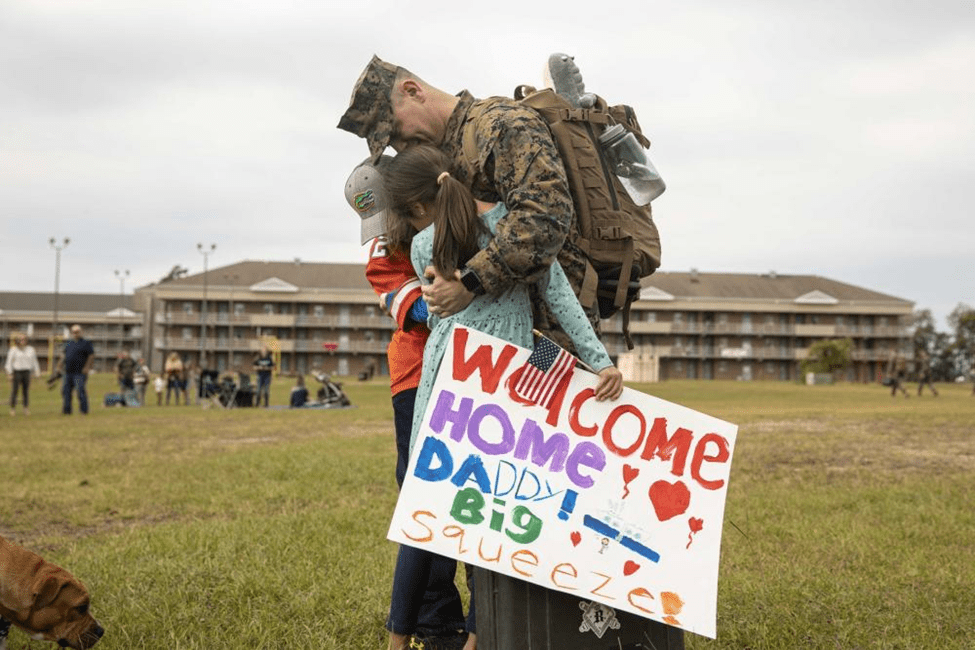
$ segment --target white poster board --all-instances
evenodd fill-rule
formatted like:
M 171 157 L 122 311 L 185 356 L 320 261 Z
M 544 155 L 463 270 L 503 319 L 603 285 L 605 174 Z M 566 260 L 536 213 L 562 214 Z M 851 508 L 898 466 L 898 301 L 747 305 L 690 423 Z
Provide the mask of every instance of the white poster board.
M 563 380 L 549 408 L 525 403 L 511 389 L 529 356 L 529 351 L 471 329 L 455 326 L 435 384 L 388 533 L 389 540 L 416 547 L 710 637 L 715 638 L 719 554 L 725 501 L 737 426 L 627 388 L 616 402 L 596 402 L 593 396 L 597 376 L 576 368 Z

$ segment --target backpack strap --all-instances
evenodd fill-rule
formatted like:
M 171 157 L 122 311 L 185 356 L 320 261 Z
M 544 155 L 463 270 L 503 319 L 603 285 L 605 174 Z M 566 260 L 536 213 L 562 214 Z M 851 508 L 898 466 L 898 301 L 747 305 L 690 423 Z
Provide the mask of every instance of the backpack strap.
M 632 299 L 628 298 L 622 310 L 622 333 L 628 350 L 634 350 L 634 345 L 630 333 L 630 327 L 629 329 L 630 320 Z

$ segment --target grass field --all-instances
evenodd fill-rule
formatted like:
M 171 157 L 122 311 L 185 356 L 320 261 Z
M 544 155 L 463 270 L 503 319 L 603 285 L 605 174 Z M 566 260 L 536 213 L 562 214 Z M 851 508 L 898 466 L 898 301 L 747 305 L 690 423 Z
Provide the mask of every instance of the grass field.
M 93 611 L 108 631 L 98 648 L 228 649 L 232 648 L 377 650 L 385 647 L 382 629 L 396 547 L 383 539 L 396 496 L 389 385 L 378 382 L 344 384 L 356 408 L 336 411 L 222 410 L 185 406 L 103 409 L 100 397 L 112 388 L 108 375 L 91 381 L 92 411 L 88 417 L 59 415 L 59 395 L 35 381 L 31 417 L 0 410 L 0 484 L 6 497 L 0 504 L 0 533 L 62 565 L 86 583 L 93 595 Z M 782 383 L 670 382 L 638 388 L 740 425 L 724 525 L 716 642 L 688 634 L 688 648 L 910 648 L 975 649 L 975 402 L 970 385 L 940 386 L 941 397 L 892 398 L 880 385 L 800 386 Z M 11 631 L 10 650 L 56 647 Z M 291 381 L 276 379 L 271 403 L 283 404 Z M 1 378 L 0 395 L 9 396 L 9 381 Z

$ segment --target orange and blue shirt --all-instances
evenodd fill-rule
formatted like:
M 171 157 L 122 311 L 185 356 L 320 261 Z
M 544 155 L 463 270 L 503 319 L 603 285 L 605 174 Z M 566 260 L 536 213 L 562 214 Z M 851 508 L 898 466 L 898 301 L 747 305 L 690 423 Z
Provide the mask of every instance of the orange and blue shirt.
M 417 387 L 420 381 L 424 348 L 430 331 L 425 323 L 417 322 L 408 316 L 416 300 L 421 299 L 421 284 L 415 273 L 410 259 L 401 253 L 390 253 L 384 237 L 377 237 L 370 244 L 369 259 L 366 266 L 366 276 L 377 295 L 394 294 L 388 310 L 398 325 L 387 351 L 392 394 Z

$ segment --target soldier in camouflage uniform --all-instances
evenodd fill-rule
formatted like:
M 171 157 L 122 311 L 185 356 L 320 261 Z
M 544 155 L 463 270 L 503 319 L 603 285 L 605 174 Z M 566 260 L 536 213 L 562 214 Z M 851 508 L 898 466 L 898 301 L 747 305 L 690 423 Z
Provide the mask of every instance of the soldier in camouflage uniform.
M 388 145 L 400 151 L 420 142 L 440 147 L 454 162 L 451 174 L 470 187 L 475 198 L 488 202 L 503 202 L 509 210 L 491 243 L 474 257 L 452 278 L 435 277 L 430 285 L 424 287 L 424 296 L 432 312 L 445 317 L 464 309 L 478 292 L 499 295 L 518 282 L 535 284 L 557 258 L 577 296 L 585 273 L 585 254 L 573 243 L 576 228 L 573 204 L 560 155 L 544 120 L 533 110 L 505 97 L 478 101 L 466 90 L 454 96 L 431 86 L 411 72 L 373 57 L 355 86 L 349 107 L 338 126 L 367 140 L 373 159 L 378 159 Z M 533 294 L 535 327 L 569 349 L 573 347 L 543 300 Z M 472 109 L 479 101 L 491 102 L 484 111 L 477 111 L 474 129 L 479 158 L 473 168 L 465 159 L 461 140 Z M 598 334 L 598 314 L 593 307 L 585 310 Z
M 921 397 L 923 388 L 926 384 L 936 398 L 939 394 L 933 383 L 933 376 L 930 357 L 926 350 L 918 349 L 916 356 L 916 361 L 918 377 L 918 388 L 917 395 Z

